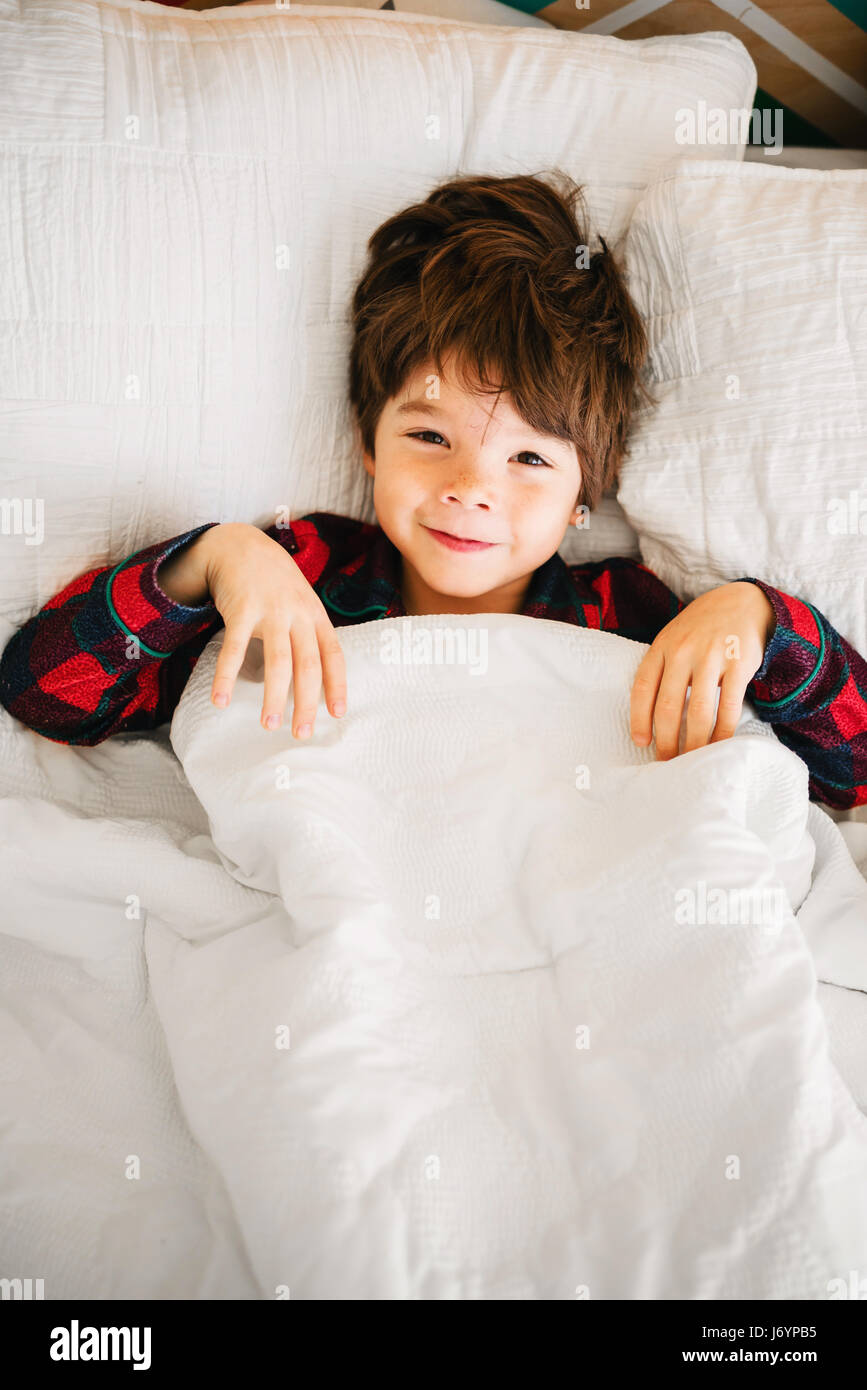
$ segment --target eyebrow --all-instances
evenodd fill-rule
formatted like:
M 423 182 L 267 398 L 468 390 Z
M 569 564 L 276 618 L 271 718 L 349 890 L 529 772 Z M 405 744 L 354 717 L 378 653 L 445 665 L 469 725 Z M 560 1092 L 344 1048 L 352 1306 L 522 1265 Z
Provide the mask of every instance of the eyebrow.
M 435 415 L 441 413 L 440 408 L 432 404 L 429 400 L 423 399 L 416 399 L 404 403 L 397 407 L 396 414 L 422 413 L 430 415 Z

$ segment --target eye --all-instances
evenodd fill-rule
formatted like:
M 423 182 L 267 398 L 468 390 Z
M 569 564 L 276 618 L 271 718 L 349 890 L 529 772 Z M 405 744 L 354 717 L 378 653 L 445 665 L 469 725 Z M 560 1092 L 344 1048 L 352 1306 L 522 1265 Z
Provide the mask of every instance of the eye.
M 443 442 L 445 442 L 443 436 L 434 431 L 428 430 L 421 431 L 417 431 L 409 434 L 407 437 L 421 439 L 424 435 L 433 436 Z
M 538 454 L 532 451 L 521 451 L 516 457 L 520 458 L 525 457 L 538 460 L 538 464 L 532 465 L 533 467 L 537 467 L 540 465 L 544 467 L 549 467 L 553 466 L 550 464 Z
M 426 436 L 433 440 L 437 440 L 444 444 L 446 443 L 444 437 L 436 431 L 428 430 L 409 432 L 407 437 L 420 440 L 422 442 L 428 442 Z M 516 457 L 520 458 L 525 457 L 538 461 L 530 466 L 535 468 L 540 467 L 550 468 L 553 466 L 549 462 L 533 451 L 521 451 Z

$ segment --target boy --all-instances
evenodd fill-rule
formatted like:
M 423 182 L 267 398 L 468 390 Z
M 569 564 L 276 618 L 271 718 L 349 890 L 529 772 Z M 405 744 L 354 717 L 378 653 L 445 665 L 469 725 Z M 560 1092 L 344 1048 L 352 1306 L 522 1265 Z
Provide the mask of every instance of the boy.
M 591 257 L 575 214 L 580 189 L 559 173 L 563 191 L 533 177 L 455 179 L 386 221 L 370 238 L 370 261 L 354 295 L 349 385 L 379 525 L 321 512 L 270 527 L 208 523 L 74 580 L 14 635 L 0 659 L 0 700 L 17 719 L 55 742 L 93 745 L 118 732 L 149 729 L 169 720 L 203 646 L 223 624 L 227 629 L 211 692 L 215 704 L 226 704 L 251 637 L 262 638 L 265 658 L 264 726 L 279 725 L 294 675 L 294 735 L 311 734 L 321 685 L 334 718 L 346 711 L 345 670 L 334 627 L 404 614 L 509 612 L 602 628 L 651 645 L 637 671 L 631 698 L 631 733 L 639 745 L 655 736 L 659 758 L 675 757 L 687 686 L 691 686 L 684 752 L 732 735 L 747 692 L 760 716 L 809 766 L 811 795 L 841 809 L 867 802 L 867 663 L 811 605 L 750 577 L 723 585 L 685 606 L 644 566 L 626 558 L 569 567 L 557 552 L 568 524 L 578 525 L 616 478 L 647 352 L 643 326 L 606 244 Z

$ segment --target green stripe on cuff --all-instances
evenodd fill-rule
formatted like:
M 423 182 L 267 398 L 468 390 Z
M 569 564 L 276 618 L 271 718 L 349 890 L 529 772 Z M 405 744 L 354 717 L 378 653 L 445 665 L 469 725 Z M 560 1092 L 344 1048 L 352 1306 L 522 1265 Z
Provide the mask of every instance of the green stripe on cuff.
M 777 700 L 771 701 L 762 700 L 758 697 L 753 697 L 754 706 L 766 709 L 779 708 L 797 698 L 810 684 L 815 678 L 822 664 L 825 652 L 825 640 L 823 628 L 815 609 L 812 605 L 802 600 L 814 617 L 820 637 L 820 648 L 815 666 L 810 675 L 793 691 L 788 695 Z
M 153 657 L 162 658 L 169 656 L 172 652 L 160 652 L 150 648 L 142 641 L 138 635 L 132 632 L 120 618 L 113 603 L 111 592 L 112 581 L 125 562 L 122 560 L 112 571 L 108 578 L 106 586 L 106 595 L 109 608 L 115 621 L 124 633 L 135 640 L 141 649 Z

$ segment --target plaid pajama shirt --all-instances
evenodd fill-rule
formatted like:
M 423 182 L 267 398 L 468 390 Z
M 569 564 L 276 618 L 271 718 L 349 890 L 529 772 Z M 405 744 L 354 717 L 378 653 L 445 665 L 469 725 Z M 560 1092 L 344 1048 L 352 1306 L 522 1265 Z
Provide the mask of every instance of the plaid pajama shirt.
M 212 601 L 192 608 L 173 601 L 160 588 L 156 574 L 161 563 L 216 523 L 208 523 L 135 552 L 113 567 L 95 568 L 71 582 L 13 635 L 0 658 L 0 704 L 25 725 L 55 742 L 92 746 L 117 733 L 150 730 L 170 720 L 198 656 L 224 622 Z M 811 797 L 841 810 L 867 802 L 867 663 L 809 602 L 783 593 L 753 577 L 774 607 L 777 626 L 746 692 L 759 718 L 771 725 L 780 740 L 807 763 Z M 378 526 L 323 511 L 264 532 L 287 549 L 324 604 L 334 627 L 405 615 L 400 593 L 401 555 Z M 685 606 L 646 566 L 626 557 L 571 566 L 557 553 L 532 574 L 521 613 L 603 630 L 648 643 Z

